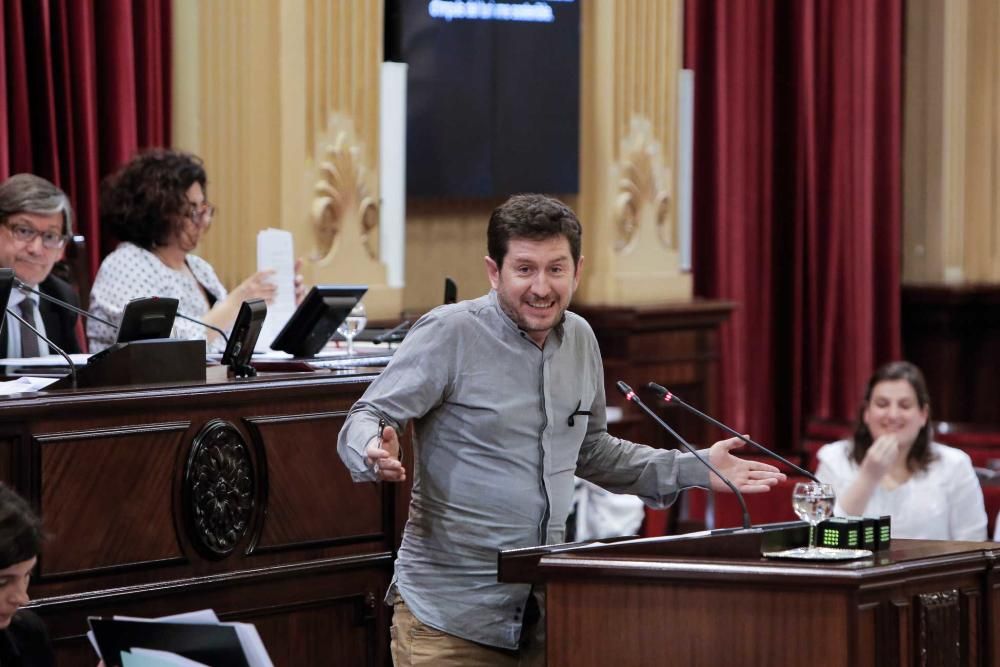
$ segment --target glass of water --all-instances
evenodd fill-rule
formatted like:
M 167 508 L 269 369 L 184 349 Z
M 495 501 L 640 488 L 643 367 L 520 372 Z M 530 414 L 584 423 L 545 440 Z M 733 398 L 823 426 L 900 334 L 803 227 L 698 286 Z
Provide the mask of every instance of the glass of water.
M 792 498 L 794 511 L 801 520 L 807 521 L 810 525 L 808 551 L 815 551 L 819 549 L 815 544 L 814 534 L 815 528 L 818 524 L 832 515 L 835 499 L 833 488 L 830 484 L 825 484 L 813 482 L 802 482 L 795 485 Z
M 348 355 L 354 355 L 354 339 L 358 334 L 364 330 L 367 322 L 367 316 L 364 304 L 359 300 L 336 331 L 347 340 L 347 351 Z

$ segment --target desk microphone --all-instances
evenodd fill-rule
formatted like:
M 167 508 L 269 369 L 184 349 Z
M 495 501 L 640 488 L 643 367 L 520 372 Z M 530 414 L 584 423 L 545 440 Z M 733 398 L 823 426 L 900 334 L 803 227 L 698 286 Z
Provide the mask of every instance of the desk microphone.
M 385 342 L 388 343 L 397 342 L 402 340 L 408 330 L 410 324 L 410 320 L 405 320 L 391 329 L 371 339 L 376 344 Z
M 772 458 L 785 464 L 798 473 L 811 479 L 817 483 L 821 483 L 819 479 L 812 473 L 794 464 L 775 452 L 763 446 L 728 426 L 713 418 L 690 405 L 662 386 L 651 381 L 646 385 L 666 403 L 675 403 L 696 415 L 711 424 L 738 438 L 747 444 L 751 445 Z
M 220 328 L 189 316 L 185 315 L 178 311 L 175 316 L 199 325 L 205 328 L 210 329 L 220 334 L 228 347 L 229 341 L 228 337 L 224 331 Z
M 65 301 L 28 286 L 19 279 L 15 278 L 14 283 L 15 287 L 23 292 L 30 292 L 49 302 L 53 303 L 84 317 L 96 320 L 112 328 L 117 331 L 119 327 L 109 321 L 71 304 Z
M 736 496 L 741 507 L 743 520 L 743 529 L 751 528 L 750 516 L 742 494 L 733 483 L 705 458 L 698 455 L 694 447 L 690 444 L 646 405 L 641 401 L 629 385 L 622 381 L 617 381 L 617 388 L 625 395 L 626 399 L 636 404 L 659 425 L 674 437 L 680 444 L 719 478 L 723 481 Z
M 6 308 L 6 313 L 14 318 L 26 326 L 40 339 L 46 342 L 50 348 L 54 350 L 66 360 L 70 369 L 72 387 L 74 390 L 77 386 L 77 375 L 76 368 L 69 355 L 52 341 L 37 330 L 32 324 L 28 322 L 9 308 Z

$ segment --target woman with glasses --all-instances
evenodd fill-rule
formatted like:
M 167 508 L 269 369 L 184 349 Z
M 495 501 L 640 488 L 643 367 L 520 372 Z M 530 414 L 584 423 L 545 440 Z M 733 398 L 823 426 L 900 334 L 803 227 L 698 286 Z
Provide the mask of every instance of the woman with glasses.
M 156 149 L 138 155 L 102 183 L 100 210 L 102 227 L 115 235 L 121 243 L 102 263 L 92 288 L 90 311 L 103 319 L 120 322 L 126 304 L 132 299 L 153 296 L 178 298 L 178 312 L 224 330 L 231 327 L 243 300 L 255 298 L 272 299 L 276 290 L 267 271 L 255 273 L 228 293 L 209 263 L 192 253 L 211 224 L 215 208 L 206 199 L 206 173 L 199 157 L 174 150 Z M 207 339 L 210 349 L 221 350 L 223 342 L 217 333 L 190 321 L 177 319 L 172 336 L 184 339 Z M 116 340 L 116 331 L 93 318 L 86 323 L 91 353 L 106 348 Z
M 16 174 L 0 184 L 0 267 L 13 268 L 16 276 L 30 287 L 55 298 L 78 306 L 78 299 L 74 290 L 67 282 L 52 274 L 53 267 L 63 256 L 66 244 L 72 234 L 72 210 L 66 193 L 45 179 L 31 174 Z M 75 313 L 42 299 L 38 295 L 14 289 L 7 307 L 67 353 L 81 352 L 82 341 L 78 333 L 78 317 Z M 0 356 L 11 358 L 31 357 L 53 353 L 48 344 L 26 325 L 8 313 L 5 325 L 0 333 Z

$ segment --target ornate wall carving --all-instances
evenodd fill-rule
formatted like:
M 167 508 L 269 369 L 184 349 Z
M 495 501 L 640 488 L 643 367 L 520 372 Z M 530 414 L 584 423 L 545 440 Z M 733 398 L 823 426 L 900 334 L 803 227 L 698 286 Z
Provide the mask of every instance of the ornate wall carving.
M 224 558 L 233 552 L 247 533 L 255 510 L 257 481 L 249 447 L 239 430 L 230 422 L 216 419 L 207 423 L 194 439 L 184 474 L 184 506 L 192 543 L 211 557 Z
M 639 229 L 644 225 L 651 226 L 656 229 L 659 242 L 668 250 L 676 250 L 672 212 L 670 170 L 664 165 L 661 145 L 653 136 L 651 123 L 646 119 L 637 116 L 632 119 L 629 133 L 621 142 L 619 166 L 618 193 L 615 204 L 615 219 L 618 229 L 615 247 L 619 253 L 628 254 L 634 251 Z

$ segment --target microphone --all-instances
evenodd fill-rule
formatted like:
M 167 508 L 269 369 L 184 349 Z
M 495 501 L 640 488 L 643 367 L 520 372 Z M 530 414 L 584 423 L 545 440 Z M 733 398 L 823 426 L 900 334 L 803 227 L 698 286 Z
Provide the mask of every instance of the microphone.
M 77 314 L 100 322 L 118 331 L 119 327 L 107 320 L 93 314 L 74 305 L 28 286 L 19 279 L 14 278 L 14 285 L 23 292 L 29 292 L 36 295 L 45 300 L 60 306 Z
M 220 334 L 225 342 L 228 347 L 229 341 L 227 334 L 220 328 L 209 324 L 189 316 L 185 315 L 178 311 L 175 313 L 176 317 L 192 322 L 208 329 L 210 329 Z
M 688 451 L 693 455 L 721 480 L 725 483 L 738 499 L 742 511 L 743 523 L 743 529 L 751 528 L 750 516 L 742 494 L 733 483 L 705 458 L 700 457 L 693 446 L 689 443 L 647 406 L 641 401 L 629 385 L 622 381 L 618 381 L 617 386 L 627 399 L 637 405 L 658 424 L 669 433 Z
M 397 342 L 397 335 L 400 342 L 402 340 L 410 324 L 410 320 L 406 320 L 391 329 L 373 338 L 372 342 L 376 344 L 386 342 Z
M 737 437 L 745 443 L 751 445 L 772 458 L 785 464 L 798 473 L 811 479 L 817 483 L 821 483 L 819 479 L 812 473 L 792 463 L 780 455 L 749 438 L 690 405 L 662 386 L 651 381 L 646 386 L 659 396 L 666 403 L 675 403 L 717 427 L 732 435 Z
M 70 368 L 71 380 L 71 385 L 74 390 L 77 386 L 77 375 L 76 368 L 69 355 L 52 341 L 48 338 L 40 333 L 33 325 L 14 312 L 10 308 L 6 308 L 6 313 L 10 315 L 26 326 L 39 338 L 47 343 L 51 349 L 55 350 L 59 354 L 66 360 Z

